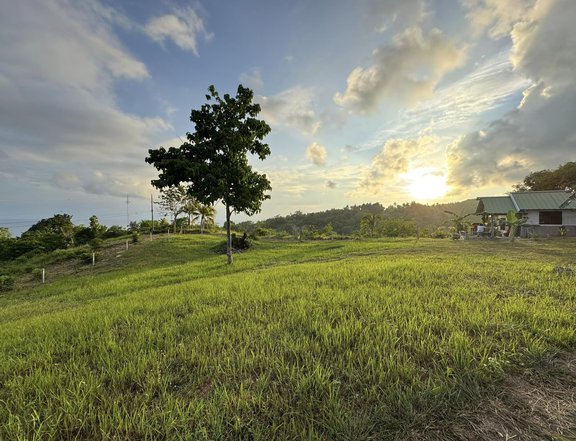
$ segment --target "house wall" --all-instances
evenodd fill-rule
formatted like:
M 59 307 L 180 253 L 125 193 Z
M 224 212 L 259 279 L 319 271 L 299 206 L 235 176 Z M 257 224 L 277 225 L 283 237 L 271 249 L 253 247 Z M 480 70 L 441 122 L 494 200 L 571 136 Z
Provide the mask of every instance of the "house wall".
M 527 225 L 521 227 L 520 236 L 523 237 L 531 237 L 536 234 L 539 237 L 551 237 L 560 236 L 560 225 L 539 225 L 539 211 L 526 211 Z M 576 237 L 576 210 L 563 210 L 562 217 L 563 224 L 566 228 L 567 237 Z
M 563 219 L 562 225 L 567 226 L 576 226 L 576 210 L 563 210 L 562 217 L 563 215 L 562 221 Z M 528 220 L 527 224 L 534 226 L 539 226 L 539 211 L 527 211 L 526 216 Z

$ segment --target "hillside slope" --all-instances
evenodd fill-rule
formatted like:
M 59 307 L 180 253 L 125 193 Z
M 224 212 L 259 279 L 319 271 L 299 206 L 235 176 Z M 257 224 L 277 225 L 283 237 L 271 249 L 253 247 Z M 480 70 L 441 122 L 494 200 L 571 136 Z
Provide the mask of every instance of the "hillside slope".
M 571 279 L 553 272 L 554 266 L 571 264 L 574 242 L 460 242 L 427 240 L 288 242 L 259 242 L 254 250 L 237 256 L 234 266 L 226 266 L 224 257 L 211 251 L 221 237 L 173 236 L 135 245 L 112 262 L 100 262 L 91 274 L 66 276 L 49 284 L 0 295 L 0 439 L 401 439 L 488 439 L 495 426 L 507 423 L 496 418 L 487 429 L 477 423 L 477 405 L 495 398 L 503 381 L 530 372 L 559 352 L 576 349 L 576 287 Z M 573 434 L 569 420 L 560 418 L 576 409 L 567 405 L 556 425 L 547 428 L 525 419 L 520 426 L 522 439 L 542 439 L 543 435 Z M 466 438 L 475 429 L 477 438 Z
M 450 215 L 445 212 L 449 211 L 459 214 L 465 214 L 474 213 L 477 207 L 477 202 L 474 198 L 460 202 L 428 205 L 413 202 L 398 205 L 396 204 L 385 207 L 379 203 L 350 206 L 340 209 L 331 209 L 326 211 L 310 213 L 297 212 L 286 216 L 278 216 L 259 222 L 258 225 L 278 231 L 293 233 L 294 228 L 300 228 L 308 226 L 313 226 L 319 230 L 331 223 L 335 232 L 344 235 L 349 235 L 359 230 L 362 217 L 369 213 L 386 218 L 391 218 L 413 220 L 419 228 L 435 229 L 439 227 L 450 225 Z M 238 224 L 238 228 L 250 231 L 255 228 L 255 224 L 249 221 Z M 474 216 L 468 219 L 475 222 L 480 221 L 480 217 Z

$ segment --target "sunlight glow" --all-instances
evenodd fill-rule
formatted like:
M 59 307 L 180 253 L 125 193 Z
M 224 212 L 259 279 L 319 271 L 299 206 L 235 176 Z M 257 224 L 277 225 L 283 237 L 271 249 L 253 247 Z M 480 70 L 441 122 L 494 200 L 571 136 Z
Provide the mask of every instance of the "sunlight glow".
M 411 195 L 418 201 L 436 199 L 440 198 L 446 194 L 448 189 L 445 176 L 441 170 L 428 168 L 421 168 L 409 171 L 405 176 L 408 182 L 406 188 Z

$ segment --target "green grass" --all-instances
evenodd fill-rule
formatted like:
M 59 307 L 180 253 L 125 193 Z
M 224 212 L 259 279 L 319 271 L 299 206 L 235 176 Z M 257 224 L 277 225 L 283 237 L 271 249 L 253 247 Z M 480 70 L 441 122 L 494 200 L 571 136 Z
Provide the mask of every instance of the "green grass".
M 280 439 L 401 439 L 432 430 L 451 430 L 460 413 L 496 391 L 503 374 L 523 371 L 560 351 L 573 351 L 576 346 L 576 280 L 554 273 L 553 266 L 573 264 L 575 241 L 523 242 L 404 240 L 381 241 L 259 242 L 254 250 L 236 256 L 234 266 L 225 266 L 225 257 L 210 251 L 221 237 L 173 236 L 135 245 L 113 261 L 103 262 L 84 273 L 0 296 L 0 439 Z

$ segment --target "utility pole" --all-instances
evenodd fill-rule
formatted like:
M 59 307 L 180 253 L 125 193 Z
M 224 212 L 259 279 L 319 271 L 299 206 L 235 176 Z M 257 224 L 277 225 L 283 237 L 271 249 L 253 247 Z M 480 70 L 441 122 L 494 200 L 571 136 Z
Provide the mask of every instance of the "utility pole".
M 127 229 L 131 228 L 130 227 L 129 209 L 129 196 L 127 192 L 126 199 L 126 206 L 127 224 Z
M 151 229 L 151 234 L 150 232 L 151 237 L 151 239 L 154 232 L 154 218 L 153 201 L 153 197 L 151 193 L 150 197 L 151 209 L 151 218 L 152 222 Z

